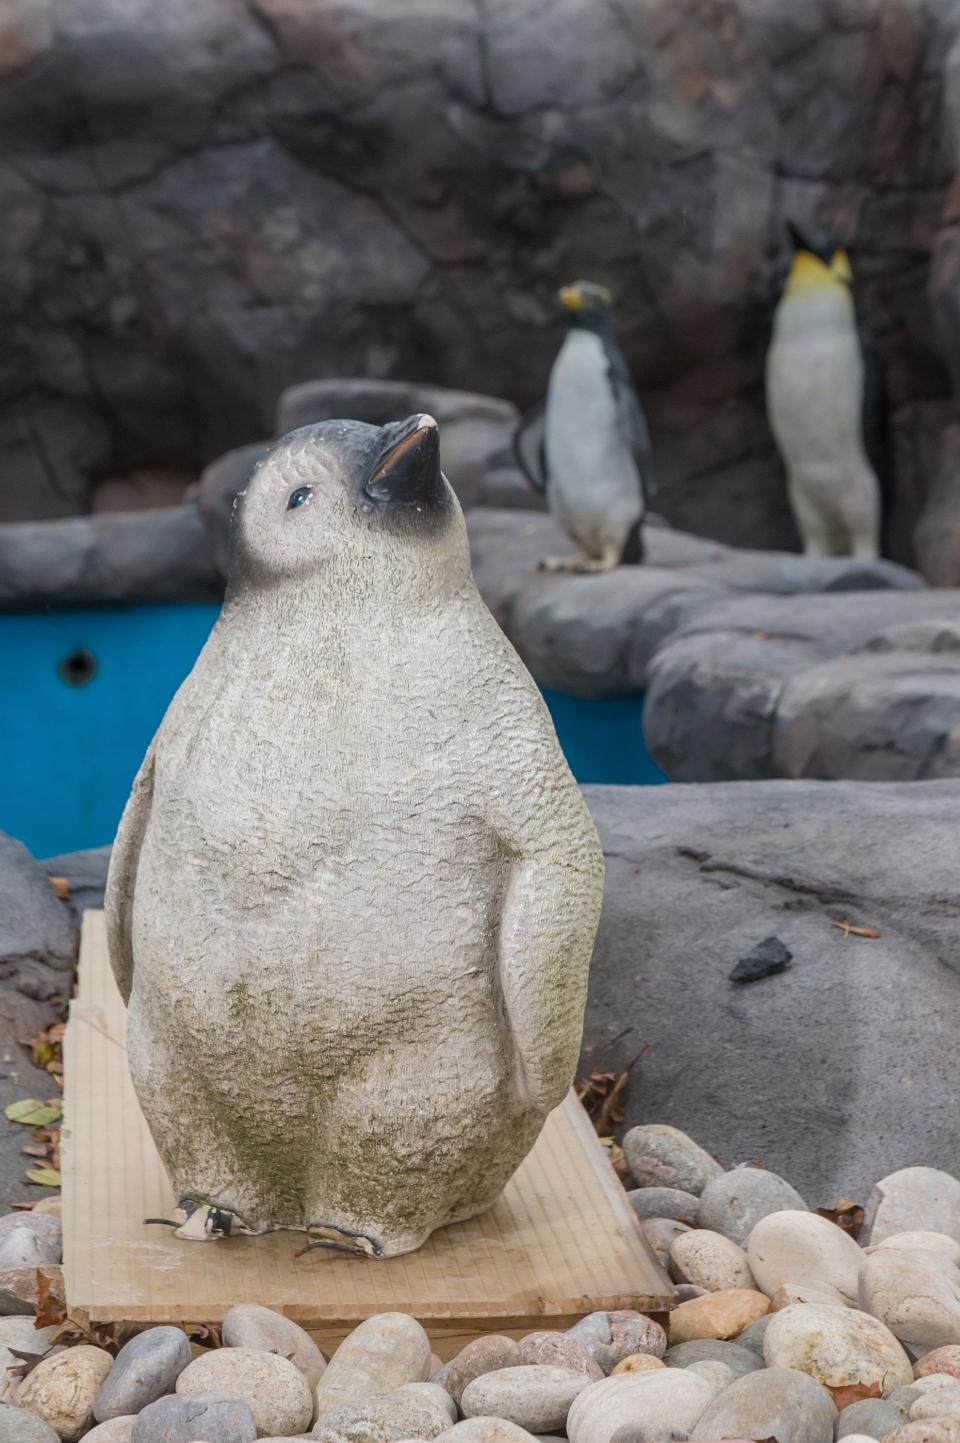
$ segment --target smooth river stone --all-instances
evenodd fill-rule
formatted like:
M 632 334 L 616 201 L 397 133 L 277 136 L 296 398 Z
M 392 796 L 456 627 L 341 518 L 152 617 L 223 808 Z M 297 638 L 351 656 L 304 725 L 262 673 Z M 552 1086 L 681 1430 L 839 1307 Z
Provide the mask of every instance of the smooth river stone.
M 603 1368 L 591 1357 L 577 1340 L 558 1330 L 540 1330 L 529 1334 L 520 1340 L 518 1363 L 523 1364 L 549 1364 L 582 1372 L 594 1381 L 605 1376 Z
M 241 1304 L 233 1306 L 224 1316 L 221 1333 L 223 1343 L 230 1347 L 243 1347 L 277 1354 L 293 1363 L 304 1376 L 311 1390 L 316 1387 L 326 1368 L 326 1359 L 309 1334 L 295 1322 L 263 1306 L 252 1304 Z
M 632 1354 L 618 1362 L 612 1370 L 611 1376 L 616 1376 L 623 1373 L 648 1371 L 665 1367 L 666 1365 L 662 1360 L 650 1354 Z
M 291 1362 L 276 1355 L 247 1348 L 222 1348 L 204 1354 L 194 1360 L 179 1376 L 176 1383 L 176 1394 L 183 1395 L 218 1393 L 241 1398 L 250 1407 L 260 1435 L 293 1435 L 305 1432 L 309 1428 L 313 1414 L 313 1399 L 304 1377 Z
M 504 1419 L 489 1417 L 476 1417 L 462 1421 L 439 1436 L 443 1443 L 531 1443 L 535 1436 Z
M 94 1398 L 113 1364 L 113 1358 L 105 1350 L 87 1345 L 80 1345 L 44 1357 L 18 1388 L 17 1405 L 33 1412 L 50 1424 L 65 1443 L 74 1443 L 92 1426 Z
M 937 1374 L 926 1375 L 910 1384 L 899 1387 L 890 1394 L 887 1401 L 899 1408 L 903 1422 L 907 1421 L 910 1408 L 915 1401 L 927 1393 L 936 1391 L 946 1386 L 951 1386 L 957 1381 L 950 1375 Z
M 937 1348 L 920 1356 L 914 1366 L 914 1376 L 919 1378 L 929 1374 L 950 1374 L 960 1379 L 960 1345 L 953 1344 Z
M 749 1350 L 763 1359 L 763 1341 L 773 1313 L 769 1313 L 749 1325 L 739 1333 L 733 1341 L 736 1345 Z
M 921 1230 L 894 1234 L 871 1246 L 871 1250 L 876 1249 L 923 1250 L 929 1251 L 945 1256 L 954 1264 L 960 1264 L 960 1243 L 946 1234 Z
M 702 1361 L 719 1361 L 730 1367 L 736 1378 L 764 1367 L 763 1356 L 741 1345 L 739 1340 L 732 1342 L 709 1339 L 691 1340 L 669 1348 L 663 1360 L 670 1368 L 688 1368 L 691 1364 Z
M 35 1214 L 31 1212 L 18 1212 L 3 1216 L 0 1220 L 0 1269 L 17 1268 L 59 1263 L 62 1255 L 62 1226 L 59 1218 L 48 1214 Z
M 723 1174 L 706 1185 L 700 1199 L 697 1220 L 699 1226 L 722 1234 L 744 1248 L 754 1226 L 764 1217 L 776 1212 L 787 1210 L 807 1210 L 807 1204 L 791 1185 L 775 1173 L 744 1165 Z
M 675 1239 L 670 1252 L 671 1272 L 677 1281 L 696 1284 L 710 1293 L 737 1288 L 754 1289 L 754 1281 L 746 1254 L 739 1246 L 718 1232 L 701 1229 L 683 1235 Z
M 708 1153 L 683 1131 L 667 1125 L 649 1124 L 632 1128 L 623 1137 L 622 1146 L 630 1172 L 638 1187 L 664 1187 L 684 1191 L 699 1197 L 708 1183 L 722 1174 L 723 1169 Z
M 771 1298 L 784 1283 L 825 1282 L 837 1288 L 845 1302 L 856 1305 L 859 1273 L 864 1261 L 864 1252 L 852 1238 L 829 1220 L 814 1213 L 792 1210 L 770 1214 L 759 1221 L 751 1232 L 746 1251 L 757 1287 Z
M 0 1404 L 0 1443 L 60 1443 L 59 1435 L 49 1424 L 31 1412 L 10 1405 Z
M 960 1242 L 960 1181 L 947 1173 L 928 1167 L 910 1167 L 889 1175 L 875 1185 L 866 1204 L 863 1231 L 864 1240 L 872 1246 L 897 1233 L 919 1230 L 943 1233 Z
M 911 1404 L 908 1415 L 909 1422 L 940 1417 L 948 1417 L 960 1418 L 960 1381 L 955 1387 L 945 1388 L 919 1397 Z
M 665 1269 L 669 1266 L 671 1247 L 679 1237 L 692 1231 L 688 1225 L 677 1220 L 666 1218 L 648 1218 L 640 1224 L 645 1238 L 658 1260 Z
M 252 1411 L 243 1399 L 218 1393 L 169 1395 L 149 1405 L 138 1415 L 132 1434 L 132 1443 L 248 1443 L 256 1443 L 257 1429 Z
M 390 1391 L 406 1382 L 427 1381 L 430 1371 L 431 1349 L 427 1334 L 416 1320 L 403 1313 L 384 1313 L 365 1320 L 345 1338 L 330 1361 L 315 1391 L 317 1419 L 321 1418 L 326 1410 L 343 1402 Z
M 428 1381 L 403 1384 L 386 1396 L 397 1398 L 409 1397 L 428 1403 L 437 1408 L 448 1418 L 450 1425 L 455 1424 L 459 1417 L 457 1405 L 444 1387 Z
M 94 1416 L 100 1423 L 112 1418 L 139 1413 L 145 1406 L 159 1398 L 173 1392 L 178 1377 L 191 1361 L 192 1355 L 189 1340 L 180 1329 L 170 1326 L 163 1326 L 150 1329 L 131 1338 L 120 1350 L 107 1377 L 97 1393 L 93 1407 Z
M 667 1347 L 667 1337 L 663 1328 L 654 1320 L 634 1309 L 591 1313 L 567 1331 L 567 1336 L 572 1338 L 583 1347 L 585 1352 L 598 1363 L 604 1373 L 609 1373 L 618 1362 L 634 1353 L 648 1353 L 661 1358 Z
M 669 1314 L 670 1345 L 696 1339 L 729 1340 L 737 1336 L 747 1326 L 769 1311 L 770 1301 L 764 1294 L 754 1290 L 738 1288 L 709 1294 L 681 1304 Z
M 796 1304 L 774 1314 L 765 1336 L 764 1355 L 768 1368 L 791 1368 L 809 1374 L 828 1389 L 841 1389 L 853 1385 L 880 1386 L 884 1395 L 913 1380 L 912 1364 L 895 1336 L 877 1319 L 849 1308 Z
M 860 1303 L 863 1308 L 885 1323 L 896 1336 L 919 1354 L 949 1344 L 960 1344 L 960 1269 L 942 1254 L 926 1250 L 903 1251 L 892 1248 L 876 1248 L 866 1259 L 860 1278 Z
M 627 1373 L 593 1383 L 574 1401 L 567 1419 L 567 1433 L 570 1443 L 609 1443 L 621 1428 L 635 1429 L 641 1423 L 644 1435 L 654 1437 L 677 1430 L 689 1434 L 714 1396 L 714 1389 L 708 1381 L 688 1369 L 665 1368 L 651 1372 Z
M 576 1397 L 586 1389 L 598 1385 L 582 1372 L 545 1364 L 510 1367 L 475 1378 L 464 1390 L 459 1405 L 465 1417 L 492 1416 L 504 1418 L 531 1433 L 545 1433 L 564 1429 L 570 1408 Z
M 886 1434 L 900 1427 L 905 1420 L 903 1414 L 889 1399 L 869 1398 L 851 1404 L 841 1411 L 835 1430 L 835 1436 L 837 1440 L 848 1435 L 865 1435 L 878 1440 L 884 1438 Z
M 137 1415 L 133 1414 L 112 1418 L 96 1425 L 90 1432 L 84 1435 L 83 1443 L 131 1443 L 133 1429 Z
M 960 1443 L 960 1420 L 950 1417 L 937 1419 L 908 1422 L 886 1436 L 882 1443 Z
M 829 1283 L 819 1281 L 801 1283 L 791 1282 L 785 1283 L 778 1288 L 771 1299 L 771 1310 L 775 1312 L 797 1303 L 806 1303 L 833 1306 L 849 1306 L 841 1293 Z
M 692 1435 L 695 1440 L 732 1438 L 777 1439 L 779 1443 L 833 1443 L 837 1410 L 827 1390 L 806 1374 L 789 1368 L 774 1367 L 750 1373 L 734 1381 L 708 1406 L 695 1426 Z
M 442 1385 L 458 1405 L 465 1387 L 476 1378 L 484 1374 L 519 1365 L 521 1361 L 519 1344 L 516 1340 L 502 1335 L 491 1334 L 471 1341 L 446 1365 L 447 1371 Z
M 637 1217 L 642 1221 L 652 1218 L 661 1218 L 682 1221 L 689 1225 L 696 1223 L 699 1200 L 695 1194 L 678 1189 L 663 1187 L 645 1187 L 628 1191 L 627 1197 Z
M 435 1402 L 401 1391 L 405 1384 L 401 1388 L 380 1396 L 360 1398 L 354 1401 L 346 1400 L 328 1410 L 314 1426 L 311 1437 L 323 1443 L 396 1443 L 405 1439 L 430 1440 L 451 1429 L 450 1414 Z

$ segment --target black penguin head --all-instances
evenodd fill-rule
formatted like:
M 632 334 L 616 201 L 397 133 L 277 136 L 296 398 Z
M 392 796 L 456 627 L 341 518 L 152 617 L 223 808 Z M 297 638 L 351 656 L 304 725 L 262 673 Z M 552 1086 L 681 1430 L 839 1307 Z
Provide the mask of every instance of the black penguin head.
M 793 250 L 794 260 L 803 256 L 812 256 L 831 272 L 834 281 L 844 284 L 852 283 L 852 274 L 846 250 L 837 239 L 821 228 L 814 226 L 801 227 L 797 223 L 787 220 L 787 229 Z
M 601 285 L 585 280 L 579 280 L 562 287 L 558 293 L 558 299 L 573 324 L 588 324 L 592 321 L 608 321 L 612 303 L 612 295 L 609 289 Z
M 431 416 L 421 414 L 381 427 L 354 421 L 327 421 L 299 428 L 281 439 L 258 464 L 235 506 L 232 581 L 251 583 L 328 573 L 337 567 L 356 573 L 358 580 L 384 570 L 402 574 L 443 572 L 448 563 L 458 572 L 469 571 L 465 532 L 459 505 L 441 470 L 438 425 Z

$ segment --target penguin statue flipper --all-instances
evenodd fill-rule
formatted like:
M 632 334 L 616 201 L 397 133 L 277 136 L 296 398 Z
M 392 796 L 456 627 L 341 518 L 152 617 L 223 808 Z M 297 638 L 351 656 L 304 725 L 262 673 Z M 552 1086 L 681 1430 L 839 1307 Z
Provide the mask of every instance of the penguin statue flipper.
M 111 861 L 105 897 L 108 949 L 113 971 L 124 1002 L 129 1003 L 133 979 L 132 912 L 140 850 L 150 817 L 155 763 L 155 747 L 152 743 L 135 779 L 123 813 L 111 854 Z
M 511 863 L 504 884 L 499 930 L 499 976 L 507 1023 L 514 1044 L 517 1090 L 529 1105 L 545 1116 L 565 1095 L 578 1054 L 588 979 L 578 959 L 591 947 L 598 923 L 603 871 L 602 857 L 581 842 L 591 826 L 580 792 L 542 785 L 554 756 L 549 720 L 544 716 L 542 745 L 515 749 L 499 730 L 497 744 L 512 779 L 508 804 L 496 809 L 490 820 Z

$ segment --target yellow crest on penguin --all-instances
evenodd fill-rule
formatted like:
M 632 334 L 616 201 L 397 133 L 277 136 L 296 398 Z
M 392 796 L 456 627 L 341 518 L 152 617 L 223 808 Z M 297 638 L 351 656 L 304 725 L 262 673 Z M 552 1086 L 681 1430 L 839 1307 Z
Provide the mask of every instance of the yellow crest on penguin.
M 824 237 L 810 243 L 795 226 L 790 227 L 794 245 L 794 254 L 784 293 L 784 299 L 810 295 L 819 292 L 831 292 L 849 296 L 853 278 L 853 273 L 848 254 L 843 246 L 833 244 Z

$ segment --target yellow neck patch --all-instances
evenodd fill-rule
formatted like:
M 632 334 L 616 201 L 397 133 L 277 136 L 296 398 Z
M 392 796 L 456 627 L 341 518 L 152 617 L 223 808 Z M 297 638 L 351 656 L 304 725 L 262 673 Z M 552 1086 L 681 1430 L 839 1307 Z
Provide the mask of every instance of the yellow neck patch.
M 837 250 L 828 266 L 811 252 L 800 250 L 794 256 L 785 291 L 786 296 L 793 298 L 820 292 L 842 293 L 850 297 L 849 286 L 852 279 L 852 270 L 845 250 Z

